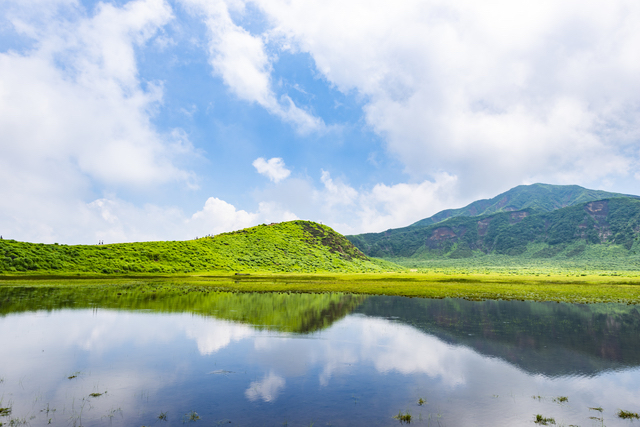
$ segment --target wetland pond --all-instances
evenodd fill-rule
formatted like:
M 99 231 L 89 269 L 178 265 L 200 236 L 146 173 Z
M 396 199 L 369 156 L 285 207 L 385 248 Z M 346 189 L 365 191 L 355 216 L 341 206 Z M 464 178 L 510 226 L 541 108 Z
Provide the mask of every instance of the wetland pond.
M 72 286 L 0 287 L 0 425 L 119 426 L 222 425 L 237 426 L 390 426 L 406 423 L 428 426 L 532 426 L 536 425 L 613 426 L 637 425 L 640 421 L 618 418 L 619 410 L 640 412 L 640 311 L 637 306 L 610 304 L 585 305 L 520 301 L 476 301 L 331 294 L 229 293 L 159 285 L 127 286 Z

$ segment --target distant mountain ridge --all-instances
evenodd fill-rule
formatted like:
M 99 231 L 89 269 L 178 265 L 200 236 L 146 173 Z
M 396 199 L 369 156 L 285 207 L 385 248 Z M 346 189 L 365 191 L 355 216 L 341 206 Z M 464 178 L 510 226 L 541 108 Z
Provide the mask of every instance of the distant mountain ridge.
M 430 217 L 413 223 L 408 227 L 420 227 L 440 222 L 452 217 L 463 216 L 478 216 L 501 212 L 517 211 L 529 208 L 544 212 L 548 212 L 586 202 L 618 197 L 628 197 L 640 199 L 640 196 L 629 195 L 588 189 L 575 185 L 556 185 L 536 183 L 536 184 L 517 186 L 491 199 L 483 199 L 475 201 L 462 208 L 444 210 Z
M 626 252 L 635 251 L 640 231 L 640 197 L 636 196 L 585 189 L 578 186 L 557 186 L 542 184 L 518 186 L 492 199 L 480 200 L 460 209 L 444 211 L 404 228 L 391 229 L 381 233 L 370 233 L 346 237 L 368 256 L 387 258 L 465 258 L 494 253 L 504 255 L 520 256 L 524 254 L 532 258 L 575 257 L 583 253 L 588 245 L 616 245 Z

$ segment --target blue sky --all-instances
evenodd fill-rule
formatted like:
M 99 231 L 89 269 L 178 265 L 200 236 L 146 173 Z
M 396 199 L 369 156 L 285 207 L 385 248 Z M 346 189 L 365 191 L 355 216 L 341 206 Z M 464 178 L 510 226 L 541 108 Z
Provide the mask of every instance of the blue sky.
M 640 5 L 636 0 L 552 2 L 496 1 L 489 5 L 468 0 L 388 2 L 384 1 L 184 0 L 81 1 L 77 0 L 0 0 L 0 181 L 0 233 L 5 237 L 38 242 L 83 243 L 183 239 L 296 218 L 320 221 L 345 234 L 383 230 L 406 225 L 445 209 L 493 196 L 516 185 L 538 182 L 568 184 L 636 194 L 640 178 L 640 54 Z

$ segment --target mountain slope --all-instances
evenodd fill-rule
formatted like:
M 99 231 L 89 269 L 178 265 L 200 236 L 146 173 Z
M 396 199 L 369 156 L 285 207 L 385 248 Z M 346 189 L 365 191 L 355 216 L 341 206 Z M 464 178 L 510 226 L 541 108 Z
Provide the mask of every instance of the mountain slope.
M 531 208 L 542 212 L 546 212 L 591 201 L 620 197 L 640 198 L 635 196 L 588 189 L 575 185 L 554 185 L 537 183 L 530 185 L 521 185 L 513 188 L 491 199 L 484 199 L 476 201 L 462 208 L 445 210 L 408 226 L 407 228 L 423 227 L 443 221 L 449 218 L 460 216 L 478 216 L 501 212 L 516 211 Z
M 559 256 L 567 258 L 578 256 L 590 245 L 613 245 L 619 247 L 626 254 L 637 252 L 640 232 L 640 200 L 626 197 L 584 203 L 547 212 L 541 212 L 531 207 L 522 210 L 470 217 L 459 216 L 428 226 L 391 230 L 387 233 L 369 234 L 347 237 L 367 255 L 376 257 L 465 258 L 487 254 L 499 254 L 517 256 L 525 254 L 534 258 L 546 258 Z
M 343 272 L 378 271 L 383 269 L 380 262 L 372 262 L 343 236 L 326 226 L 307 221 L 293 221 L 277 224 L 258 226 L 216 236 L 189 241 L 151 242 L 98 245 L 52 245 L 27 243 L 10 240 L 0 240 L 0 271 L 8 272 L 25 271 L 35 272 L 40 271 L 121 273 L 137 272 L 166 273 L 221 271 L 259 271 L 292 272 L 338 271 Z

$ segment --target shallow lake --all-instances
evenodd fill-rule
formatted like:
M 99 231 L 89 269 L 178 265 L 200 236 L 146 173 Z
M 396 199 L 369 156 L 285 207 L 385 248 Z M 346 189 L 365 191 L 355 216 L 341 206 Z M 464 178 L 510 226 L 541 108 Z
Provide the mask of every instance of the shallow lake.
M 579 305 L 514 301 L 475 301 L 330 294 L 238 294 L 156 285 L 116 287 L 0 287 L 0 409 L 1 425 L 119 426 L 220 425 L 265 426 L 393 426 L 402 422 L 393 416 L 410 414 L 410 425 L 443 426 L 533 426 L 537 415 L 565 426 L 625 426 L 639 423 L 618 418 L 618 410 L 640 412 L 640 310 L 635 306 L 609 304 Z

